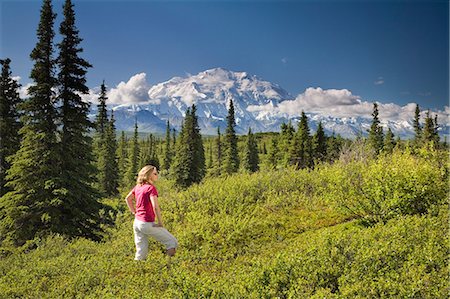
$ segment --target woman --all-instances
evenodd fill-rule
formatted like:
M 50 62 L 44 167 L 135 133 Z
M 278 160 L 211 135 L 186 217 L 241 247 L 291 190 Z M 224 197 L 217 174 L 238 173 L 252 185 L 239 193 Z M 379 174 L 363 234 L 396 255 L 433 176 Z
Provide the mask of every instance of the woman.
M 159 242 L 165 245 L 168 256 L 174 256 L 178 243 L 176 238 L 171 234 L 164 227 L 158 202 L 158 193 L 154 184 L 158 178 L 157 168 L 148 164 L 139 171 L 136 185 L 129 193 L 126 197 L 126 201 L 130 211 L 136 216 L 133 224 L 134 234 L 134 238 L 136 246 L 136 251 L 135 260 L 145 260 L 148 254 L 148 237 L 152 237 Z M 158 222 L 155 224 L 155 216 Z M 135 201 L 135 205 L 133 205 L 133 198 Z

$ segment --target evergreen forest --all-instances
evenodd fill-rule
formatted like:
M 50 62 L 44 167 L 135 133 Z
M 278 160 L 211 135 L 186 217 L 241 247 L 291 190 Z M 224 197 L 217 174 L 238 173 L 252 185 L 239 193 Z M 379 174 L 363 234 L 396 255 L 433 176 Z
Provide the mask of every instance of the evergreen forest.
M 438 117 L 416 105 L 415 115 L 411 115 L 415 137 L 404 141 L 380 124 L 377 102 L 373 104 L 372 124 L 369 130 L 354 140 L 346 139 L 336 134 L 326 135 L 320 122 L 315 133 L 310 130 L 310 121 L 304 111 L 298 123 L 284 123 L 278 132 L 258 133 L 249 128 L 246 135 L 237 135 L 233 100 L 228 103 L 227 128 L 213 136 L 202 136 L 195 104 L 187 110 L 181 128 L 177 130 L 168 120 L 164 136 L 140 132 L 137 119 L 133 132 L 116 131 L 114 112 L 108 108 L 108 93 L 105 81 L 101 82 L 95 120 L 88 117 L 91 105 L 80 96 L 88 93 L 85 74 L 94 66 L 83 58 L 82 37 L 76 26 L 75 7 L 71 0 L 63 1 L 63 22 L 56 24 L 52 0 L 43 0 L 36 34 L 37 44 L 30 54 L 33 65 L 30 77 L 33 81 L 26 98 L 19 97 L 20 84 L 12 76 L 14 64 L 9 58 L 1 58 L 0 101 L 0 298 L 448 298 L 450 290 L 449 278 L 449 149 L 446 141 L 440 140 Z M 156 183 L 165 226 L 180 241 L 176 256 L 171 258 L 165 255 L 163 245 L 150 241 L 148 259 L 143 262 L 134 261 L 133 218 L 123 198 L 135 184 L 138 171 L 145 165 L 155 165 L 161 176 Z

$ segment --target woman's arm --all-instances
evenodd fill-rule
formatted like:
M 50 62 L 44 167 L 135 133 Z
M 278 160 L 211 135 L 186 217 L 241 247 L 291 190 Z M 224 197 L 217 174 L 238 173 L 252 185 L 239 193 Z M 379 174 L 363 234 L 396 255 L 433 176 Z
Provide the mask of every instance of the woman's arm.
M 158 221 L 158 226 L 164 227 L 162 226 L 164 226 L 163 222 L 159 205 L 157 196 L 150 196 L 151 201 L 154 211 L 155 214 Z
M 134 216 L 135 213 L 135 207 L 133 203 L 134 196 L 131 190 L 130 192 L 126 197 L 126 202 L 128 207 L 130 211 Z

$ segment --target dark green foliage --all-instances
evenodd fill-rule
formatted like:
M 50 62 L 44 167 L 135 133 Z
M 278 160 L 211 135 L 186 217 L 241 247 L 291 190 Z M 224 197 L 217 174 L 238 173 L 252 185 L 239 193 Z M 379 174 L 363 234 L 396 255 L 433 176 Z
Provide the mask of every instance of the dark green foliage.
M 54 76 L 55 61 L 53 57 L 53 40 L 54 34 L 53 27 L 55 16 L 52 10 L 51 1 L 45 0 L 42 5 L 40 21 L 37 32 L 38 41 L 30 56 L 34 63 L 30 78 L 36 83 L 28 89 L 29 98 L 25 101 L 23 106 L 24 114 L 22 118 L 23 126 L 19 132 L 22 136 L 20 148 L 12 157 L 11 167 L 7 173 L 7 186 L 12 190 L 4 195 L 0 200 L 0 234 L 2 239 L 9 239 L 15 244 L 22 244 L 26 241 L 47 232 L 60 230 L 64 192 L 60 187 L 60 180 L 59 154 L 57 140 L 57 128 L 56 124 L 57 112 L 55 108 L 55 96 L 52 88 L 56 87 L 57 80 Z
M 158 150 L 157 141 L 153 134 L 150 134 L 147 139 L 146 141 L 141 142 L 140 147 L 139 145 L 140 150 L 139 169 L 147 165 L 151 165 L 154 166 L 159 169 L 160 168 L 160 164 L 158 156 Z
M 59 72 L 58 79 L 60 111 L 60 123 L 61 127 L 60 138 L 60 183 L 59 198 L 62 202 L 61 218 L 57 221 L 53 220 L 58 225 L 55 231 L 70 236 L 83 236 L 99 240 L 100 224 L 99 210 L 103 206 L 98 202 L 99 194 L 91 187 L 95 171 L 92 163 L 94 159 L 92 153 L 92 140 L 88 133 L 93 126 L 88 117 L 90 104 L 81 99 L 80 94 L 86 94 L 90 91 L 86 85 L 86 77 L 87 69 L 92 66 L 78 55 L 84 50 L 79 46 L 82 40 L 79 36 L 75 23 L 75 15 L 71 1 L 66 0 L 63 9 L 64 19 L 59 27 L 62 40 L 59 45 L 60 53 L 58 58 Z M 59 221 L 63 222 L 62 226 Z
M 128 187 L 130 187 L 134 185 L 136 181 L 138 170 L 139 172 L 138 166 L 139 168 L 138 162 L 140 150 L 139 148 L 138 129 L 137 121 L 136 119 L 135 125 L 134 136 L 132 140 L 131 141 L 131 147 L 128 154 L 128 167 L 126 177 L 126 183 Z
M 244 169 L 250 172 L 255 172 L 259 170 L 259 158 L 256 139 L 254 135 L 252 134 L 251 129 L 252 128 L 249 128 L 245 150 L 244 160 L 243 161 L 243 165 Z
M 101 85 L 100 95 L 98 99 L 99 100 L 99 104 L 97 106 L 97 114 L 96 118 L 95 125 L 96 130 L 100 137 L 100 139 L 104 138 L 104 136 L 108 121 L 107 113 L 106 100 L 107 102 L 106 89 L 105 82 L 103 81 Z
M 440 137 L 439 139 L 438 128 L 439 126 L 437 122 L 437 116 L 436 114 L 434 121 L 430 113 L 429 109 L 426 114 L 424 128 L 423 126 L 422 135 L 422 143 L 426 144 L 432 142 L 437 146 L 439 143 Z
M 171 132 L 170 125 L 169 121 L 167 121 L 166 134 L 165 143 L 164 152 L 163 169 L 167 171 L 170 169 L 171 164 L 172 160 L 173 152 L 171 148 Z
M 394 136 L 390 128 L 389 127 L 388 131 L 385 136 L 383 150 L 386 153 L 391 154 L 396 144 L 394 140 Z
M 16 80 L 12 79 L 11 75 L 10 64 L 11 60 L 8 58 L 0 61 L 2 68 L 0 82 L 0 197 L 4 195 L 7 191 L 12 191 L 5 186 L 6 180 L 6 171 L 10 168 L 11 164 L 8 158 L 18 151 L 20 146 L 20 136 L 18 133 L 21 127 L 20 119 L 19 107 L 21 100 L 19 96 L 18 90 L 20 86 Z
M 434 140 L 435 130 L 435 126 L 432 118 L 430 115 L 430 111 L 428 110 L 426 114 L 424 127 L 423 130 L 422 139 L 424 143 L 430 142 Z
M 380 125 L 380 121 L 378 117 L 378 107 L 377 103 L 374 103 L 373 108 L 373 112 L 372 114 L 373 118 L 368 138 L 369 144 L 371 145 L 375 152 L 375 154 L 377 154 L 382 150 L 383 146 L 383 140 L 384 138 L 383 133 L 383 129 Z
M 125 136 L 125 132 L 121 130 L 121 136 L 119 142 L 117 151 L 118 163 L 119 181 L 119 187 L 123 187 L 127 186 L 125 178 L 127 177 L 125 175 L 127 171 L 127 140 Z
M 413 121 L 413 125 L 415 134 L 414 141 L 416 145 L 419 145 L 421 143 L 422 135 L 422 128 L 420 124 L 420 109 L 418 104 L 416 104 L 414 120 Z
M 290 164 L 294 165 L 298 168 L 302 168 L 313 167 L 313 156 L 312 139 L 309 131 L 308 120 L 306 115 L 302 110 L 302 113 L 298 127 L 298 130 L 294 136 L 293 141 L 289 150 L 290 154 Z
M 319 162 L 323 162 L 326 160 L 327 154 L 327 139 L 324 132 L 322 124 L 320 121 L 316 132 L 313 138 L 313 145 L 314 159 Z
M 227 121 L 227 126 L 225 135 L 224 148 L 224 169 L 227 174 L 231 174 L 237 172 L 239 168 L 239 164 L 240 164 L 237 145 L 237 138 L 234 127 L 235 127 L 235 116 L 234 105 L 232 100 L 230 100 L 230 105 L 228 110 Z
M 182 188 L 186 188 L 194 183 L 198 183 L 202 180 L 206 173 L 205 164 L 204 148 L 197 117 L 196 114 L 196 107 L 194 105 L 186 111 L 186 115 L 178 140 L 176 150 L 176 155 L 173 163 L 172 174 L 175 178 L 176 184 Z
M 327 138 L 327 147 L 326 145 L 327 151 L 327 161 L 330 162 L 336 161 L 339 157 L 343 143 L 343 139 L 340 135 L 336 136 L 334 132 L 331 136 Z
M 108 153 L 107 134 L 106 130 L 108 126 L 108 122 L 106 102 L 107 98 L 106 93 L 106 88 L 104 80 L 101 85 L 100 95 L 98 99 L 99 103 L 97 106 L 97 114 L 95 124 L 94 126 L 96 131 L 94 138 L 94 144 L 93 148 L 95 157 L 96 174 L 97 184 L 97 188 L 100 192 L 102 194 L 106 196 L 108 193 L 107 189 L 108 189 L 107 185 L 109 184 L 108 179 L 108 174 L 107 170 L 109 161 Z
M 436 144 L 439 144 L 440 139 L 439 134 L 439 127 L 438 120 L 438 116 L 436 113 L 434 121 L 434 140 Z
M 209 169 L 213 167 L 213 148 L 211 140 L 209 143 L 208 141 L 208 159 L 207 163 L 206 168 Z
M 223 143 L 221 139 L 221 136 L 220 127 L 218 127 L 218 134 L 216 140 L 215 138 L 216 152 L 216 159 L 214 165 L 214 169 L 213 173 L 215 176 L 219 176 L 222 174 L 223 170 Z
M 284 167 L 290 165 L 290 151 L 292 147 L 293 139 L 294 141 L 295 130 L 290 120 L 287 124 L 283 123 L 281 126 L 281 131 L 278 146 L 279 151 L 281 160 Z
M 105 173 L 107 174 L 105 187 L 106 195 L 111 196 L 117 195 L 118 191 L 119 183 L 119 170 L 117 153 L 118 149 L 118 144 L 116 138 L 116 132 L 114 114 L 113 110 L 111 110 L 111 116 L 106 129 L 105 148 L 106 156 L 106 160 L 107 160 Z
M 276 137 L 272 137 L 271 141 L 271 145 L 269 149 L 268 156 L 268 162 L 269 168 L 274 169 L 276 169 L 278 164 L 279 157 L 278 142 L 278 138 Z

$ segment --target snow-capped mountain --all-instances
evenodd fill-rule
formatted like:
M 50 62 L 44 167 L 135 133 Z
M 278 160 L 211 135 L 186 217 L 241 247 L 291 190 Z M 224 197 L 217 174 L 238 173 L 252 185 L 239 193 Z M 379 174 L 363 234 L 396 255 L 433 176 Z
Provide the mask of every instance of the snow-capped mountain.
M 269 105 L 275 106 L 285 100 L 290 100 L 294 97 L 277 85 L 249 75 L 245 72 L 234 72 L 219 68 L 203 71 L 196 75 L 185 78 L 175 77 L 168 81 L 153 86 L 148 92 L 148 102 L 137 105 L 121 105 L 113 107 L 118 130 L 133 130 L 135 121 L 137 117 L 139 131 L 144 131 L 162 133 L 165 129 L 165 123 L 168 119 L 175 128 L 179 128 L 188 108 L 195 104 L 197 108 L 197 114 L 202 134 L 216 134 L 219 126 L 223 132 L 226 125 L 226 118 L 230 101 L 233 100 L 235 110 L 236 130 L 238 134 L 245 134 L 250 126 L 256 132 L 274 131 L 278 130 L 282 122 L 287 120 L 282 117 L 263 119 L 255 119 L 258 115 L 247 110 L 248 106 Z
M 279 131 L 282 123 L 291 120 L 293 124 L 297 123 L 301 113 L 302 107 L 296 111 L 290 111 L 293 109 L 280 109 L 284 104 L 293 102 L 296 98 L 279 86 L 243 72 L 235 72 L 219 68 L 214 68 L 186 78 L 176 77 L 168 81 L 155 85 L 148 90 L 148 101 L 137 104 L 118 105 L 113 107 L 117 130 L 133 131 L 135 120 L 137 119 L 139 132 L 165 133 L 166 121 L 169 120 L 172 126 L 179 130 L 187 109 L 195 104 L 202 134 L 216 134 L 218 126 L 224 132 L 226 125 L 226 119 L 230 100 L 233 100 L 235 110 L 236 130 L 237 134 L 246 134 L 249 128 L 254 132 L 262 132 Z M 347 138 L 353 138 L 360 134 L 366 134 L 370 127 L 371 117 L 335 117 L 327 116 L 317 113 L 309 113 L 305 110 L 309 120 L 311 129 L 314 132 L 320 120 L 328 136 L 334 133 Z M 390 127 L 394 134 L 403 138 L 413 137 L 412 114 L 411 121 L 381 121 L 384 128 Z M 125 98 L 123 102 L 127 102 Z

